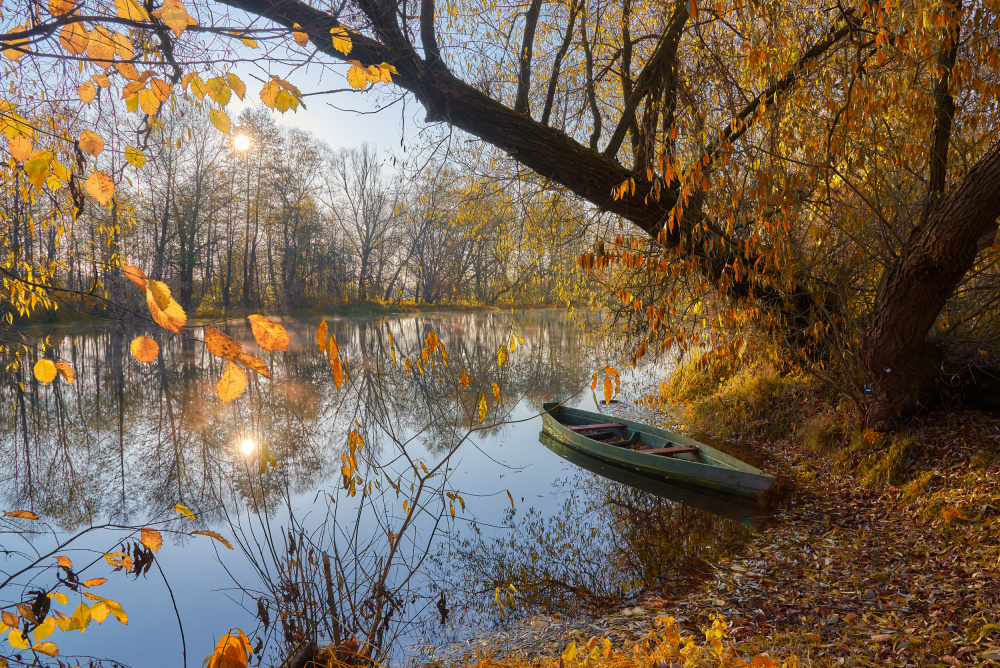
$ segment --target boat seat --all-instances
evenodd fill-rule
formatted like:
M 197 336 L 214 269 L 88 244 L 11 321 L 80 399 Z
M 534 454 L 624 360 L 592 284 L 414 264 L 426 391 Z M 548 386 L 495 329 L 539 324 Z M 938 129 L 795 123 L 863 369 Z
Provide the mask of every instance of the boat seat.
M 570 430 L 576 432 L 603 429 L 624 428 L 626 425 L 622 423 L 594 423 L 596 424 L 572 425 L 564 425 Z
M 637 451 L 645 454 L 649 454 L 670 456 L 678 454 L 691 453 L 696 453 L 700 451 L 698 447 L 692 446 L 677 446 L 673 447 L 639 450 Z

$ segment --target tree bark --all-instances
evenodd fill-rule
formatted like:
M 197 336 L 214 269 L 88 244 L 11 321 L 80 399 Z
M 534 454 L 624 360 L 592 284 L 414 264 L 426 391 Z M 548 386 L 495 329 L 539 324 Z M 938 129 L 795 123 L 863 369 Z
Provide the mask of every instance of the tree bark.
M 868 426 L 878 429 L 890 429 L 900 417 L 914 412 L 936 400 L 943 350 L 927 337 L 940 312 L 964 275 L 972 268 L 982 238 L 995 229 L 1000 212 L 1000 144 L 995 144 L 969 172 L 955 192 L 939 201 L 923 223 L 915 228 L 883 280 L 869 325 L 862 341 L 862 357 L 872 383 L 873 398 L 866 416 Z

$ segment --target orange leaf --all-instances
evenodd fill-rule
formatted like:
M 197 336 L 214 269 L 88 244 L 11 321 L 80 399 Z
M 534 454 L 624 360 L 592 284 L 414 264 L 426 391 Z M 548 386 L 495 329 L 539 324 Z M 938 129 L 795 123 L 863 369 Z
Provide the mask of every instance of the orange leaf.
M 97 157 L 103 150 L 104 146 L 104 141 L 101 136 L 89 130 L 83 130 L 80 136 L 79 143 L 80 149 L 86 153 Z
M 144 336 L 140 336 L 133 339 L 130 347 L 132 355 L 139 361 L 145 363 L 152 363 L 156 358 L 159 352 L 159 347 L 156 341 L 149 337 Z
M 270 372 L 264 361 L 256 357 L 241 353 L 236 357 L 236 361 L 248 368 L 266 377 L 270 377 Z
M 65 362 L 60 361 L 54 363 L 55 366 L 60 376 L 69 384 L 73 384 L 74 380 L 74 372 L 71 366 Z
M 4 515 L 10 517 L 22 519 L 37 520 L 39 519 L 38 515 L 31 511 L 23 510 L 18 510 L 10 512 L 4 511 L 3 512 Z
M 39 359 L 34 366 L 33 372 L 36 379 L 43 384 L 50 384 L 56 377 L 57 373 L 57 369 L 55 365 L 51 360 L 45 359 Z
M 210 353 L 220 358 L 231 360 L 235 359 L 242 354 L 242 348 L 239 342 L 209 325 L 204 328 L 204 341 Z
M 286 351 L 289 343 L 289 336 L 282 326 L 261 315 L 255 314 L 246 317 L 250 320 L 253 335 L 257 342 L 264 350 L 273 351 L 279 350 Z
M 127 265 L 123 267 L 123 271 L 128 279 L 129 278 L 144 294 L 147 289 L 147 278 L 143 271 L 136 267 Z
M 59 35 L 60 43 L 64 49 L 74 55 L 82 55 L 87 49 L 89 38 L 89 34 L 82 22 L 74 22 L 66 25 L 61 29 Z
M 21 134 L 17 134 L 8 140 L 8 145 L 11 156 L 18 162 L 24 162 L 30 159 L 33 147 L 31 139 L 27 135 Z
M 319 326 L 317 332 L 317 341 L 320 349 L 323 350 L 326 346 L 326 342 L 328 327 L 325 315 L 323 320 Z
M 613 395 L 613 388 L 611 379 L 609 376 L 605 376 L 604 381 L 604 394 L 605 404 L 609 404 L 611 399 Z
M 99 171 L 94 171 L 85 183 L 87 192 L 99 202 L 103 207 L 114 196 L 115 186 L 113 182 L 107 174 Z
M 94 587 L 99 586 L 103 584 L 107 581 L 107 578 L 99 577 L 101 578 L 94 578 L 86 580 L 82 584 L 87 587 Z
M 59 565 L 69 569 L 72 568 L 72 561 L 68 557 L 59 555 L 55 557 Z
M 141 543 L 154 552 L 158 552 L 163 543 L 162 535 L 155 529 L 145 527 L 141 529 Z
M 20 623 L 18 616 L 11 612 L 7 611 L 0 612 L 0 616 L 2 616 L 2 622 L 7 626 L 13 628 L 17 628 Z
M 203 535 L 208 536 L 220 542 L 227 548 L 231 550 L 233 549 L 230 543 L 224 538 L 219 534 L 213 531 L 207 530 L 192 531 L 190 535 Z

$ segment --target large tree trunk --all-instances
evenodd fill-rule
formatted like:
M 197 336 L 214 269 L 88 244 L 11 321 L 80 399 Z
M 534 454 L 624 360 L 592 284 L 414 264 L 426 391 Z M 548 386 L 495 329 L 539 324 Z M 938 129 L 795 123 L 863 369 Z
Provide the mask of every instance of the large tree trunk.
M 879 429 L 890 428 L 899 418 L 933 402 L 938 395 L 938 380 L 941 375 L 942 349 L 927 338 L 931 328 L 962 278 L 972 267 L 980 247 L 980 240 L 989 237 L 1000 215 L 1000 144 L 996 144 L 967 174 L 957 191 L 939 201 L 922 223 L 915 228 L 883 280 L 862 345 L 863 360 L 871 377 L 873 396 L 866 419 L 867 425 Z

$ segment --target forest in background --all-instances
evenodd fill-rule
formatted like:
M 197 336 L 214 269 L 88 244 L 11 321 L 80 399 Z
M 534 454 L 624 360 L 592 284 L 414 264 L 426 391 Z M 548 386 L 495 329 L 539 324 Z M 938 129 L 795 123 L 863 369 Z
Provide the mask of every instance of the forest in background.
M 374 302 L 431 305 L 566 305 L 587 298 L 591 291 L 577 261 L 589 238 L 592 217 L 557 193 L 545 192 L 531 184 L 482 179 L 457 151 L 450 161 L 423 162 L 423 169 L 409 170 L 369 144 L 336 150 L 303 130 L 276 124 L 273 113 L 264 107 L 248 108 L 239 116 L 230 136 L 219 133 L 196 105 L 178 105 L 155 131 L 160 149 L 127 179 L 110 211 L 88 204 L 88 214 L 71 227 L 32 225 L 53 203 L 28 197 L 14 188 L 0 203 L 6 207 L 4 245 L 16 256 L 46 264 L 68 293 L 61 296 L 72 309 L 99 313 L 102 306 L 82 295 L 101 287 L 112 301 L 126 301 L 119 262 L 146 267 L 148 277 L 168 285 L 179 304 L 192 314 L 232 313 L 260 309 L 278 312 Z M 249 146 L 241 150 L 232 138 L 245 137 Z

